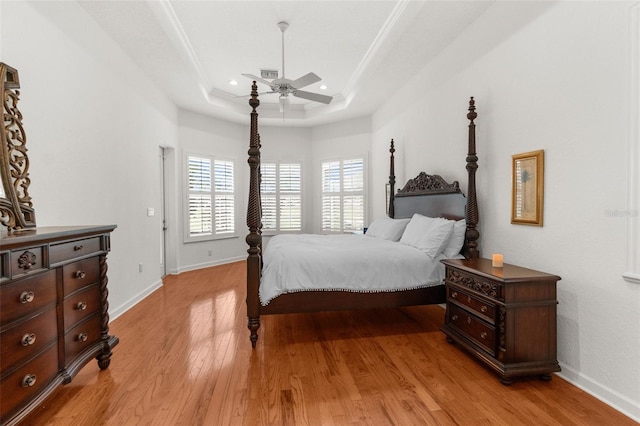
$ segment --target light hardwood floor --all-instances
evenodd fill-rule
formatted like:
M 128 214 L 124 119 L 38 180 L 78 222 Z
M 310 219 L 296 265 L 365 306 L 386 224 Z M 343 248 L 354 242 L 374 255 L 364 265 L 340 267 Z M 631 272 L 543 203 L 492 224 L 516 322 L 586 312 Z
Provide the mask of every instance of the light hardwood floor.
M 245 262 L 239 262 L 167 277 L 163 287 L 111 323 L 111 333 L 120 338 L 120 344 L 115 348 L 110 368 L 101 372 L 94 361 L 81 370 L 72 383 L 62 387 L 26 420 L 27 425 L 262 425 L 579 425 L 629 425 L 637 423 L 556 376 L 548 383 L 535 378 L 518 380 L 511 386 L 503 386 L 494 375 L 455 346 L 448 344 L 440 330 L 444 310 L 438 306 L 385 310 L 269 316 L 263 317 L 257 348 L 252 351 L 246 326 L 245 293 Z

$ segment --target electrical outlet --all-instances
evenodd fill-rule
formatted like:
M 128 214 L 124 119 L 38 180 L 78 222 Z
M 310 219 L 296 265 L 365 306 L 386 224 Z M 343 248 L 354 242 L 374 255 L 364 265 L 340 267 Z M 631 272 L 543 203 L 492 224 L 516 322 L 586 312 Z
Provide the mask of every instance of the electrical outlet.
M 142 273 L 143 271 L 143 263 L 139 263 L 139 272 Z
M 208 256 L 212 256 L 212 250 L 208 250 Z

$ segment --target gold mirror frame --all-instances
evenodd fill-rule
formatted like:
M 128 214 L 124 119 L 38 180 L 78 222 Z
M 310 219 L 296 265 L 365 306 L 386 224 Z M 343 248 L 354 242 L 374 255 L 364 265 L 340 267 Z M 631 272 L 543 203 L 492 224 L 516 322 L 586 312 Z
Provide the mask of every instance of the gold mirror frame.
M 0 159 L 0 175 L 2 186 L 0 193 L 0 224 L 10 231 L 26 228 L 32 228 L 36 226 L 35 213 L 28 190 L 30 183 L 29 172 L 29 162 L 26 145 L 26 136 L 22 123 L 22 115 L 17 106 L 20 93 L 18 89 L 20 88 L 18 71 L 4 63 L 0 62 L 0 82 L 3 99 L 3 130 L 1 134 Z

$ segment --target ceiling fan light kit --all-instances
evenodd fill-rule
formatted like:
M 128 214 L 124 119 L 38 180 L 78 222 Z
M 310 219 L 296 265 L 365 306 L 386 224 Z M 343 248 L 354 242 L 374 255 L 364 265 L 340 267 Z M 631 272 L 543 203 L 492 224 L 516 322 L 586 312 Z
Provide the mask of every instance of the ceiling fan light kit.
M 277 24 L 281 31 L 282 35 L 282 77 L 278 79 L 278 74 L 277 70 L 261 70 L 261 78 L 251 74 L 241 74 L 244 76 L 266 85 L 270 87 L 271 91 L 265 94 L 279 94 L 280 111 L 283 112 L 289 107 L 289 95 L 299 98 L 313 101 L 328 104 L 332 101 L 332 96 L 329 96 L 311 92 L 298 90 L 315 83 L 321 81 L 320 77 L 311 72 L 295 80 L 286 79 L 285 68 L 285 57 L 284 34 L 289 25 L 288 23 L 283 21 Z M 269 82 L 267 78 L 273 78 Z

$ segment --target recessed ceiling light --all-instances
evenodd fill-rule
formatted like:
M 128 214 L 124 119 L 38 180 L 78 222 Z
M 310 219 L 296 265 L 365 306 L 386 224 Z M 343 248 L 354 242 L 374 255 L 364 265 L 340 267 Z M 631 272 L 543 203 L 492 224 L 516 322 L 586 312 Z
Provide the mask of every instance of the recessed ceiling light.
M 234 86 L 238 85 L 238 81 L 234 80 L 230 80 L 229 83 L 230 85 Z
M 322 90 L 326 90 L 327 88 L 327 86 L 325 85 L 321 85 L 320 88 Z

